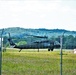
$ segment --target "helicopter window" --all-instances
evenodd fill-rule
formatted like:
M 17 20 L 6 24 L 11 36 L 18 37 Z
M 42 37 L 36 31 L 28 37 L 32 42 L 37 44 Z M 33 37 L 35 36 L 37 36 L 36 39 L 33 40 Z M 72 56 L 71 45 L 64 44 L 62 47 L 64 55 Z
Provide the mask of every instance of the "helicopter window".
M 44 46 L 50 46 L 50 43 L 44 43 Z

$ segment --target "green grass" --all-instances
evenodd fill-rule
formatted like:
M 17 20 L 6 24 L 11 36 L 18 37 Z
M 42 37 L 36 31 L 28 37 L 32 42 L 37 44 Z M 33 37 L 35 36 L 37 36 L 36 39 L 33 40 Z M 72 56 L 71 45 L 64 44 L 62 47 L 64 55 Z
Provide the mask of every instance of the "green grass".
M 8 50 L 1 55 L 3 55 L 2 58 L 3 56 L 2 61 L 2 75 L 60 75 L 60 53 L 59 49 L 58 51 L 56 50 L 52 52 L 48 52 L 47 50 L 40 50 L 40 52 L 37 52 L 37 50 L 24 50 L 20 52 L 17 51 L 19 50 L 11 49 L 6 49 Z M 73 52 L 68 50 L 69 51 L 63 51 L 63 75 L 76 75 L 76 54 L 73 54 Z

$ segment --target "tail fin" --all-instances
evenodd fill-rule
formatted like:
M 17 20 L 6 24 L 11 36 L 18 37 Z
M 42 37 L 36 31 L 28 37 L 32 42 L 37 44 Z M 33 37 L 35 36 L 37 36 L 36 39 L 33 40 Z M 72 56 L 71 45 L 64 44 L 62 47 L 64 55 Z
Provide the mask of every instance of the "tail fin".
M 11 46 L 15 47 L 16 45 L 12 40 L 10 36 L 10 32 L 9 35 L 9 36 L 8 40 L 10 44 L 10 46 Z
M 12 40 L 10 37 L 8 40 L 11 46 L 17 45 L 12 41 Z

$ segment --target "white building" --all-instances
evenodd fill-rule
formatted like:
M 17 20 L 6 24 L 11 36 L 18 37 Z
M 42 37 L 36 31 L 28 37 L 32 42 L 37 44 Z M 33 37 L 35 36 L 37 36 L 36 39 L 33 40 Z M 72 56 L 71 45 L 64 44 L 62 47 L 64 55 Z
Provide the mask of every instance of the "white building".
M 74 54 L 76 54 L 76 49 L 74 49 Z

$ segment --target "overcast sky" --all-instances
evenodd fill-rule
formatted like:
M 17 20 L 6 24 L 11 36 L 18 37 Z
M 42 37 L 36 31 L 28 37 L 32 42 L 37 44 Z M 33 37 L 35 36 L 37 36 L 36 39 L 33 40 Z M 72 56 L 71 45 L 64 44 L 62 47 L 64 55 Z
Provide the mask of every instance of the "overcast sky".
M 21 0 L 23 1 L 15 0 L 17 1 L 13 0 L 15 1 L 5 0 L 7 1 L 3 0 L 1 1 L 0 2 L 0 30 L 1 28 L 16 27 L 31 28 L 40 28 L 55 29 L 57 28 L 60 29 L 72 30 L 76 31 L 76 0 Z

